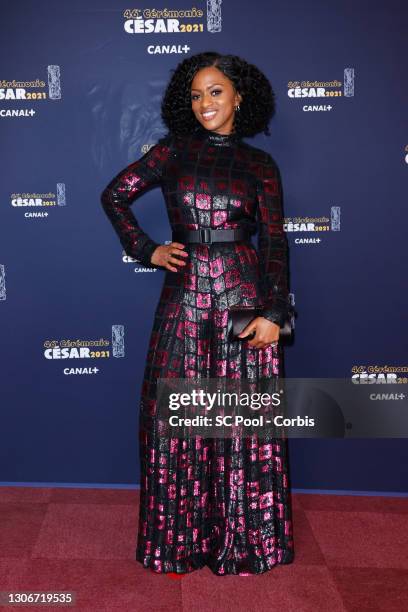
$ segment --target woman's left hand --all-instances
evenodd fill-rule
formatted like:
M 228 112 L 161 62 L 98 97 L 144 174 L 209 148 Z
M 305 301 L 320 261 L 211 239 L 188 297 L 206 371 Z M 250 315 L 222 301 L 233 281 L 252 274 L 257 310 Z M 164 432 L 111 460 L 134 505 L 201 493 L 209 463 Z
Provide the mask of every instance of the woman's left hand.
M 270 321 L 264 317 L 258 316 L 251 321 L 242 331 L 237 337 L 239 338 L 243 338 L 255 331 L 255 335 L 252 339 L 248 339 L 248 343 L 251 347 L 261 349 L 266 347 L 273 342 L 275 343 L 279 341 L 279 333 L 280 329 L 279 325 Z

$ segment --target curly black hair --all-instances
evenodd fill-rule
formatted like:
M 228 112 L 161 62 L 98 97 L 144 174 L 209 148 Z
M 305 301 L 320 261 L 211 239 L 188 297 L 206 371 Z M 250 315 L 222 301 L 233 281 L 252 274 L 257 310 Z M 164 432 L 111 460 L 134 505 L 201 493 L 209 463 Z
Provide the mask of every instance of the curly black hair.
M 241 94 L 240 110 L 235 112 L 234 119 L 234 130 L 241 136 L 253 136 L 261 132 L 270 135 L 268 124 L 275 113 L 275 94 L 267 77 L 254 65 L 235 55 L 225 55 L 212 51 L 207 51 L 192 56 L 180 62 L 175 69 L 162 99 L 161 110 L 161 118 L 171 133 L 182 136 L 189 134 L 197 127 L 198 122 L 192 110 L 191 99 L 191 85 L 196 72 L 203 68 L 213 66 L 220 70 L 231 81 L 237 92 Z

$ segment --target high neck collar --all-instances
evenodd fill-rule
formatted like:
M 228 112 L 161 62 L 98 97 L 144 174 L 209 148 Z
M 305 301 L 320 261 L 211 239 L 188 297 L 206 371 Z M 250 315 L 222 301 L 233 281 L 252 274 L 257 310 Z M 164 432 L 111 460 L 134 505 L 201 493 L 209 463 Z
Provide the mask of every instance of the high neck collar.
M 194 133 L 198 137 L 206 140 L 213 145 L 218 146 L 230 146 L 240 140 L 240 136 L 236 132 L 232 132 L 229 134 L 221 134 L 217 132 L 210 130 L 206 129 L 202 124 L 198 124 Z

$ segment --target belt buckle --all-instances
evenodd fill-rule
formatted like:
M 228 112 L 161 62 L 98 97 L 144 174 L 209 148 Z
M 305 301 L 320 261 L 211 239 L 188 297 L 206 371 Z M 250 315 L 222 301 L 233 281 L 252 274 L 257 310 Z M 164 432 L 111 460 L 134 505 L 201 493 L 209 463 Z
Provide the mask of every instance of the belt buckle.
M 212 242 L 211 237 L 211 229 L 209 228 L 203 228 L 199 230 L 200 234 L 200 241 L 203 243 L 210 243 Z

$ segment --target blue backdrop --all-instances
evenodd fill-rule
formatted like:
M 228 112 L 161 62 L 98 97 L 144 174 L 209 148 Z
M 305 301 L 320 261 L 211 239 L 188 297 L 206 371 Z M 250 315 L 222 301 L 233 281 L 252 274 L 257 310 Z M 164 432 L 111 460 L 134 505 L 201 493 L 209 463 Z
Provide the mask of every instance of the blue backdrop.
M 285 371 L 291 377 L 363 377 L 368 373 L 392 375 L 407 383 L 405 318 L 407 310 L 406 263 L 407 206 L 406 201 L 407 151 L 406 128 L 406 4 L 395 0 L 283 2 L 231 0 L 170 4 L 161 0 L 134 10 L 121 0 L 55 1 L 23 1 L 4 10 L 0 80 L 0 118 L 3 179 L 0 184 L 1 434 L 1 482 L 139 483 L 137 435 L 140 390 L 149 336 L 164 272 L 146 270 L 126 256 L 101 207 L 99 194 L 114 175 L 145 152 L 166 131 L 160 120 L 160 100 L 173 68 L 185 57 L 206 50 L 237 54 L 260 67 L 269 78 L 277 95 L 277 113 L 271 124 L 271 136 L 260 135 L 248 141 L 272 153 L 281 170 L 290 253 L 291 289 L 298 314 L 294 344 L 286 348 Z M 408 491 L 406 440 L 308 440 L 289 440 L 292 486 L 296 488 Z M 156 188 L 135 201 L 132 208 L 144 230 L 161 243 L 171 238 L 161 191 Z

